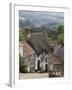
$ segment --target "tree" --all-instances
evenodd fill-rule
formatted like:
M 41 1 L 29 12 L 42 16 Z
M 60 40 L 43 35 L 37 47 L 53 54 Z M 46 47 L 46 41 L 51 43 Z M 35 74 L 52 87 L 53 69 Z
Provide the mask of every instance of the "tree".
M 64 33 L 64 25 L 59 25 L 57 29 L 58 33 L 59 34 Z
M 64 42 L 64 34 L 62 32 L 58 37 L 57 42 L 58 40 L 58 44 L 62 44 L 63 46 Z
M 62 44 L 63 46 L 64 42 L 64 25 L 59 25 L 58 30 L 58 36 L 57 40 L 58 44 Z
M 27 34 L 32 32 L 32 29 L 29 27 L 24 27 L 26 28 L 22 28 L 19 32 L 19 41 L 22 42 L 20 41 L 25 41 L 26 40 L 26 36 L 29 35 Z

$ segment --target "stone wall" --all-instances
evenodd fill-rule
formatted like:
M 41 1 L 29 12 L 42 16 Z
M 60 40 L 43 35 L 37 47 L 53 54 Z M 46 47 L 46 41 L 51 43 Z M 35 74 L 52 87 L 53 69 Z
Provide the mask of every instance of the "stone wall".
M 26 65 L 27 67 L 28 72 L 34 72 L 35 70 L 35 55 L 34 54 L 23 58 L 22 57 L 21 64 L 22 65 Z

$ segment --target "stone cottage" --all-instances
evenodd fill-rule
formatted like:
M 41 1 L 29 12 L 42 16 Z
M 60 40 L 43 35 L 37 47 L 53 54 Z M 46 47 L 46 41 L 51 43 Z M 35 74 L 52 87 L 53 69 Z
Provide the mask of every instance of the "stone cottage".
M 63 45 L 59 44 L 61 45 L 57 45 L 54 50 L 53 57 L 53 59 L 51 71 L 54 72 L 55 72 L 56 75 L 62 77 L 60 76 L 64 76 L 64 45 Z
M 19 47 L 19 51 L 21 58 L 20 64 L 22 65 L 26 65 L 27 67 L 28 72 L 30 72 L 33 67 L 33 73 L 35 70 L 35 52 L 27 42 L 22 42 L 24 43 L 20 43 Z

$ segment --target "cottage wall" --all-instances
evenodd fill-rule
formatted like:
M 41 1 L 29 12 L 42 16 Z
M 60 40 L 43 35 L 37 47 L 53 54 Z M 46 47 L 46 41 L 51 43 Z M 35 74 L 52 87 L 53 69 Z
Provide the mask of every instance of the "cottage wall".
M 26 65 L 27 67 L 28 72 L 31 72 L 29 71 L 34 72 L 35 70 L 35 58 L 34 54 L 23 58 L 22 61 L 22 65 Z
M 19 51 L 20 57 L 20 65 L 26 65 L 27 67 L 27 71 L 30 72 L 34 72 L 35 70 L 35 54 L 34 50 L 29 46 L 31 45 L 28 45 L 25 41 L 24 43 L 20 43 Z
M 23 47 L 20 47 L 19 50 L 20 56 L 23 57 Z
M 40 61 L 40 66 L 39 64 L 40 70 L 41 71 L 45 71 L 46 69 L 46 65 L 48 65 L 47 55 L 44 54 L 46 53 L 43 53 L 37 57 L 37 54 L 36 56 L 35 65 L 35 69 L 38 70 L 38 61 Z

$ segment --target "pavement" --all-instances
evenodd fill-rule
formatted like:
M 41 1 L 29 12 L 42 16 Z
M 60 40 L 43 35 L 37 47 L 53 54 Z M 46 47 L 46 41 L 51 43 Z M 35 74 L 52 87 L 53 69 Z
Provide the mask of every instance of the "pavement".
M 19 73 L 19 79 L 28 79 L 41 78 L 48 78 L 49 77 L 48 73 Z

